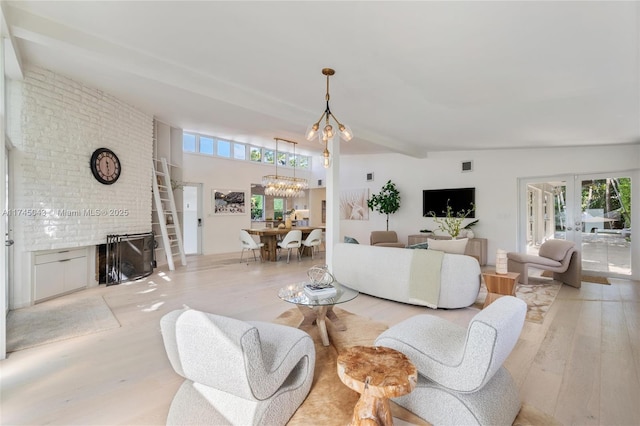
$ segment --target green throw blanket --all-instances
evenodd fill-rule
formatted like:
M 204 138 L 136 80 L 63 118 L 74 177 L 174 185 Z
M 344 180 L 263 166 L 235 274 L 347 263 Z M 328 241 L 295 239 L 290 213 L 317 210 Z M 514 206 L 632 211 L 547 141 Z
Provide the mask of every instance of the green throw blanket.
M 411 265 L 409 290 L 410 302 L 413 303 L 425 305 L 436 310 L 439 298 L 442 261 L 444 256 L 444 252 L 433 250 L 415 250 L 414 257 Z

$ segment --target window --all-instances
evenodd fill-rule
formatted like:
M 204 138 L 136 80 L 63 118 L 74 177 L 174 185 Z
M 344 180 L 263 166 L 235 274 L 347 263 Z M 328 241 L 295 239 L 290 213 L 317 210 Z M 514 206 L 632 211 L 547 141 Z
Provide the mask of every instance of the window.
M 218 140 L 217 147 L 217 155 L 223 157 L 230 158 L 231 156 L 231 143 L 227 141 L 222 140 Z
M 214 153 L 214 139 L 210 137 L 200 136 L 199 139 L 199 152 L 204 154 L 213 155 Z
M 246 158 L 246 146 L 243 144 L 239 143 L 235 143 L 233 144 L 234 152 L 234 158 L 240 160 L 245 160 Z
M 193 134 L 183 133 L 183 151 L 188 152 L 196 152 L 196 135 Z
M 262 160 L 262 152 L 261 148 L 254 147 L 250 147 L 250 161 L 259 162 L 263 161 Z
M 264 220 L 264 203 L 265 195 L 251 195 L 251 220 Z
M 277 220 L 282 220 L 284 217 L 284 199 L 280 198 L 275 198 L 273 199 L 274 211 L 274 219 Z
M 277 157 L 278 165 L 279 165 L 283 166 L 287 164 L 287 153 L 279 152 L 277 152 Z
M 263 160 L 265 163 L 274 164 L 275 154 L 276 153 L 272 150 L 267 150 L 266 148 L 263 152 L 264 155 Z
M 243 161 L 249 161 L 257 163 L 275 164 L 277 159 L 279 166 L 310 170 L 311 157 L 284 152 L 277 152 L 274 150 L 253 146 L 243 143 L 219 139 L 214 136 L 183 132 L 183 152 L 195 153 Z
M 310 165 L 309 162 L 309 157 L 305 156 L 299 156 L 298 161 L 299 161 L 298 166 L 299 168 L 304 169 L 309 169 Z

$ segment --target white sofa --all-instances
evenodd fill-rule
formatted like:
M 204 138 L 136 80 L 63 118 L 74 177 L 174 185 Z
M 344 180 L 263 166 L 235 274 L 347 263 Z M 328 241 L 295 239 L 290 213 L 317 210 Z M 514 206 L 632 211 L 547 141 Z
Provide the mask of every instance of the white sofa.
M 338 282 L 366 294 L 400 302 L 437 308 L 460 308 L 472 305 L 478 296 L 481 279 L 481 270 L 478 262 L 474 257 L 455 254 L 449 254 L 434 250 L 377 247 L 358 244 L 339 243 L 334 246 L 332 261 L 332 273 Z

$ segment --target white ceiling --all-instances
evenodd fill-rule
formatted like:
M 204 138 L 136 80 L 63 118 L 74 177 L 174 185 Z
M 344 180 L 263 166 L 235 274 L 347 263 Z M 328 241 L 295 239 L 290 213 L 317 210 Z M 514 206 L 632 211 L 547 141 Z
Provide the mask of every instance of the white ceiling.
M 340 145 L 343 153 L 398 152 L 420 157 L 434 151 L 638 143 L 640 139 L 640 6 L 638 2 L 580 1 L 367 2 L 175 1 L 84 1 L 7 1 L 2 11 L 23 63 L 39 65 L 116 95 L 176 127 L 248 143 L 271 146 L 275 136 L 301 141 L 301 151 L 322 151 L 320 144 L 302 140 L 307 125 L 318 119 L 324 109 L 325 79 L 320 70 L 329 66 L 337 71 L 331 79 L 331 110 L 356 133 L 353 141 Z

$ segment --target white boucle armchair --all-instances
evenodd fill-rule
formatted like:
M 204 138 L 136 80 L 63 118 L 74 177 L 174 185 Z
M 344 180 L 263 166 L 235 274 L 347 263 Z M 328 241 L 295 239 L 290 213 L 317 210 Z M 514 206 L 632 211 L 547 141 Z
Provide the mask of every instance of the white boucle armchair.
M 174 370 L 186 379 L 176 393 L 169 410 L 167 424 L 264 425 L 284 425 L 305 399 L 311 387 L 315 363 L 315 348 L 311 337 L 302 330 L 282 325 L 263 322 L 247 322 L 194 310 L 176 310 L 165 315 L 161 320 L 161 331 L 167 355 Z
M 418 385 L 409 395 L 394 399 L 395 402 L 432 424 L 467 425 L 511 425 L 521 408 L 518 390 L 509 373 L 502 365 L 516 344 L 523 326 L 527 308 L 525 302 L 512 296 L 503 296 L 475 315 L 466 329 L 444 319 L 431 315 L 417 315 L 389 328 L 376 339 L 375 344 L 395 349 L 405 354 L 415 365 L 419 374 Z

